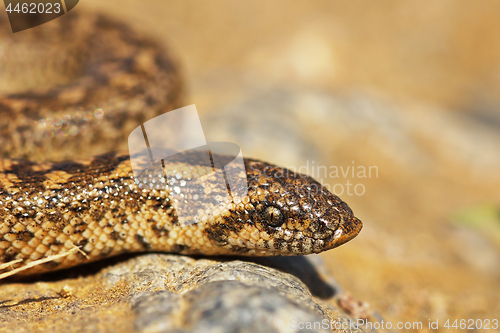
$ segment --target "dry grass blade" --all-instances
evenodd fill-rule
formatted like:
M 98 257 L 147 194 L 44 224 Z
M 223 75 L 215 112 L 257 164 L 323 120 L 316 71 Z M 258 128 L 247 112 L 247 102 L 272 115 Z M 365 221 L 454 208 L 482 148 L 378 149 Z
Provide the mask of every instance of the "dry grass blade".
M 87 254 L 82 251 L 78 247 L 74 246 L 75 247 L 63 253 L 51 256 L 31 262 L 25 265 L 7 272 L 0 274 L 0 280 L 16 274 L 20 272 L 28 269 L 42 264 L 48 262 L 61 258 L 65 257 L 74 252 L 78 251 L 88 258 Z M 18 262 L 22 261 L 22 259 L 18 259 L 10 262 L 5 263 L 0 265 L 0 270 L 4 269 Z
M 16 259 L 18 260 L 14 260 L 6 263 L 0 264 L 0 271 L 12 266 L 13 265 L 22 261 L 24 260 L 22 259 Z

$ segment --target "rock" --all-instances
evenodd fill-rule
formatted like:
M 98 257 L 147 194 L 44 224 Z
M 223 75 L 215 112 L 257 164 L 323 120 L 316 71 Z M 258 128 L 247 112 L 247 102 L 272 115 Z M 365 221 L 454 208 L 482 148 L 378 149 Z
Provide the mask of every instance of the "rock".
M 0 286 L 0 331 L 19 332 L 100 332 L 104 331 L 125 332 L 304 332 L 332 332 L 328 325 L 332 322 L 348 322 L 349 317 L 333 305 L 328 305 L 318 298 L 328 299 L 334 295 L 337 287 L 324 281 L 312 262 L 304 257 L 284 258 L 258 258 L 265 266 L 254 262 L 221 258 L 217 260 L 199 259 L 169 254 L 147 254 L 112 264 L 108 261 L 38 277 L 33 281 L 9 282 Z M 360 329 L 346 329 L 341 332 L 364 332 Z M 313 286 L 313 297 L 307 285 Z M 100 266 L 110 265 L 100 270 Z M 280 271 L 289 270 L 291 274 Z M 299 324 L 305 325 L 301 330 Z

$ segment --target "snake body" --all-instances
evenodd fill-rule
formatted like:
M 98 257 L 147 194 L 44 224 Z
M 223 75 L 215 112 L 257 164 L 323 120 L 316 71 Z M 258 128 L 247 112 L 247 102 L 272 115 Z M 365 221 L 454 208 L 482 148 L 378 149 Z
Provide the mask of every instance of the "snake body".
M 134 180 L 129 154 L 109 152 L 126 149 L 126 138 L 130 131 L 154 116 L 182 105 L 182 86 L 177 67 L 164 49 L 120 24 L 101 16 L 70 13 L 43 26 L 12 35 L 5 22 L 0 21 L 0 74 L 9 80 L 0 82 L 0 236 L 0 264 L 21 259 L 14 267 L 68 251 L 77 246 L 82 250 L 32 268 L 21 274 L 32 274 L 65 268 L 127 252 L 159 251 L 186 254 L 263 256 L 319 253 L 343 244 L 357 235 L 363 225 L 345 203 L 312 178 L 263 161 L 244 159 L 244 173 L 249 185 L 248 195 L 236 202 L 230 202 L 199 223 L 183 226 L 172 203 L 171 190 L 141 189 Z M 178 175 L 174 180 L 180 184 L 202 175 L 210 175 L 213 169 L 194 154 L 187 159 L 167 161 L 162 167 Z M 33 69 L 31 78 L 18 78 L 25 62 L 27 45 L 41 51 L 41 68 Z M 190 206 L 193 217 L 201 214 L 195 203 Z M 55 49 L 60 51 L 57 59 L 51 59 Z

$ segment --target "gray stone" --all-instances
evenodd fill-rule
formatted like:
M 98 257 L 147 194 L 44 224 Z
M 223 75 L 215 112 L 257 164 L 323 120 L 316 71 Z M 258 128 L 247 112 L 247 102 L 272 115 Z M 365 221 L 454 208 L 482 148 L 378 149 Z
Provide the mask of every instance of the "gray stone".
M 253 262 L 220 257 L 219 261 L 164 254 L 147 254 L 116 263 L 105 262 L 85 266 L 76 271 L 70 270 L 42 276 L 23 282 L 8 281 L 0 286 L 0 331 L 25 332 L 101 332 L 105 331 L 126 332 L 331 332 L 326 324 L 332 321 L 345 322 L 350 319 L 341 310 L 320 300 L 331 298 L 337 288 L 324 281 L 312 262 L 303 257 L 287 258 L 266 258 L 256 259 L 267 266 Z M 313 330 L 299 329 L 299 325 L 316 325 Z M 307 285 L 316 285 L 315 293 L 318 297 L 312 295 Z M 76 272 L 83 276 L 73 277 Z M 293 274 L 285 273 L 287 269 Z M 345 330 L 351 332 L 362 330 Z M 100 269 L 105 264 L 110 265 Z

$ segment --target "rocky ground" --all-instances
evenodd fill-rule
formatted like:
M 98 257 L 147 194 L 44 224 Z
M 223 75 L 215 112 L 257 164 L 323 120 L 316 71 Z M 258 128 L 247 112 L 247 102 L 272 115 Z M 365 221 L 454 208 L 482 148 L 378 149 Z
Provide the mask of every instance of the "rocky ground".
M 0 305 L 1 319 L 0 330 L 10 332 L 101 332 L 105 331 L 122 332 L 279 332 L 300 331 L 310 325 L 314 331 L 327 332 L 336 327 L 343 332 L 364 332 L 363 326 L 353 327 L 351 323 L 357 319 L 345 312 L 349 309 L 356 309 L 357 303 L 343 297 L 340 307 L 325 300 L 340 300 L 341 290 L 331 280 L 319 258 L 311 260 L 304 257 L 293 258 L 264 258 L 259 260 L 260 264 L 235 258 L 197 259 L 177 255 L 159 254 L 149 254 L 140 256 L 116 258 L 105 262 L 34 278 L 21 282 L 9 281 L 0 287 L 2 298 Z

